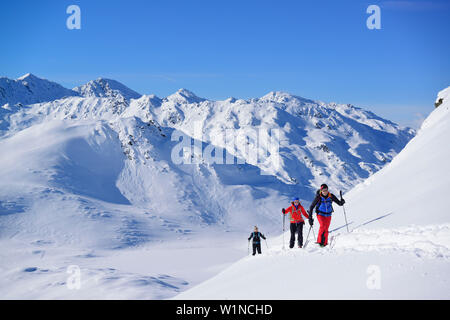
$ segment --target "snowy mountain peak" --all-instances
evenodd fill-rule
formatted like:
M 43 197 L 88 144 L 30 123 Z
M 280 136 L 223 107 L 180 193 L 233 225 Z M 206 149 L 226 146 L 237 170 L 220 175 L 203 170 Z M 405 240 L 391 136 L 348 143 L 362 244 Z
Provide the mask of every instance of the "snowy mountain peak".
M 87 97 L 116 97 L 120 95 L 127 99 L 127 100 L 140 98 L 142 95 L 132 90 L 121 83 L 115 80 L 100 77 L 95 80 L 90 81 L 84 85 L 72 89 L 77 92 L 82 96 Z
M 226 99 L 225 102 L 230 103 L 234 103 L 238 100 L 237 99 L 233 97 L 230 97 Z
M 0 105 L 8 103 L 12 105 L 20 103 L 24 105 L 50 101 L 69 96 L 77 96 L 77 93 L 54 82 L 40 78 L 30 73 L 28 73 L 14 80 L 4 77 L 0 78 Z
M 26 73 L 26 74 L 16 79 L 21 81 L 26 80 L 44 80 L 39 78 L 38 77 L 31 73 Z
M 272 91 L 260 98 L 259 101 L 267 101 L 279 103 L 284 103 L 292 101 L 296 102 L 311 103 L 317 103 L 317 102 L 297 96 L 296 96 L 284 91 Z
M 293 96 L 289 93 L 284 91 L 272 91 L 260 98 L 262 99 L 273 100 L 285 97 L 291 98 Z
M 173 94 L 166 97 L 166 100 L 171 101 L 178 103 L 199 103 L 203 101 L 205 101 L 205 99 L 199 97 L 192 92 L 186 89 L 182 88 Z

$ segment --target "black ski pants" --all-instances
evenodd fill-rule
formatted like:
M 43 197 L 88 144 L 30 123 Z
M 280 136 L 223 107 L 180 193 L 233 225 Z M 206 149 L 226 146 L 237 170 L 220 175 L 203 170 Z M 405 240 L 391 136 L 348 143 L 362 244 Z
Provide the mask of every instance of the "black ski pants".
M 261 244 L 260 242 L 256 243 L 254 241 L 253 246 L 253 255 L 257 254 L 256 253 L 257 250 L 259 255 L 260 253 L 261 255 Z
M 290 223 L 290 230 L 291 234 L 290 241 L 290 248 L 293 248 L 295 243 L 295 234 L 297 233 L 298 244 L 299 246 L 303 246 L 303 228 L 304 222 L 299 222 L 297 223 Z

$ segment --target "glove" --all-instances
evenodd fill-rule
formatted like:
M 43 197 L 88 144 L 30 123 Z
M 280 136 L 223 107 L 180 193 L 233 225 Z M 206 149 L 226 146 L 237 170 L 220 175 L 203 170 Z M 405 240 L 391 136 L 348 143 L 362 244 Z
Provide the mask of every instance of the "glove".
M 309 220 L 310 227 L 311 226 L 313 226 L 313 223 L 314 221 L 311 215 L 308 220 Z
M 341 200 L 342 205 L 345 204 L 345 201 L 342 197 Z
M 282 208 L 282 212 L 284 215 L 285 212 L 285 208 Z

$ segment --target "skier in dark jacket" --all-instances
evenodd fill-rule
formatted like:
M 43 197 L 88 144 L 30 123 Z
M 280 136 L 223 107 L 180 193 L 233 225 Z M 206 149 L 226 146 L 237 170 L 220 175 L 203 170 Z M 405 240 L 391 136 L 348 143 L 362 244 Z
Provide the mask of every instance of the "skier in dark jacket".
M 345 201 L 344 199 L 339 200 L 336 196 L 328 191 L 328 187 L 326 184 L 322 184 L 319 191 L 317 191 L 316 196 L 311 205 L 309 211 L 309 221 L 310 225 L 313 225 L 313 216 L 312 216 L 314 207 L 320 225 L 317 242 L 322 247 L 328 245 L 328 231 L 331 221 L 332 212 L 334 211 L 332 206 L 332 202 L 336 203 L 340 206 L 344 205 Z
M 265 240 L 266 240 L 265 236 L 257 230 L 259 229 L 255 225 L 254 232 L 253 231 L 248 239 L 249 242 L 252 238 L 253 240 L 253 255 L 257 254 L 256 253 L 257 250 L 259 255 L 260 253 L 261 255 L 261 242 L 260 238 L 262 238 Z

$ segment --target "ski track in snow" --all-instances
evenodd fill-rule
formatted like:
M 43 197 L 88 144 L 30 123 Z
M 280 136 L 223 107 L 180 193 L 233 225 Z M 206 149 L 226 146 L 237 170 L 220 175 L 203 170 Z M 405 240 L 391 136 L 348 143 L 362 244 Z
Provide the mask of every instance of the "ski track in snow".
M 279 249 L 282 245 L 279 244 L 268 250 L 268 255 L 272 255 L 289 254 L 293 255 L 315 253 L 329 255 L 327 254 L 337 255 L 351 253 L 365 252 L 394 253 L 410 254 L 420 258 L 435 259 L 439 258 L 446 259 L 450 259 L 450 224 L 443 225 L 421 226 L 414 226 L 392 229 L 366 229 L 360 228 L 349 233 L 346 231 L 336 234 L 330 234 L 330 238 L 335 235 L 334 243 L 324 248 L 319 247 L 312 238 L 312 232 L 311 232 L 308 245 L 304 250 L 285 250 Z M 288 240 L 288 234 L 284 235 Z M 315 230 L 316 234 L 318 230 Z

